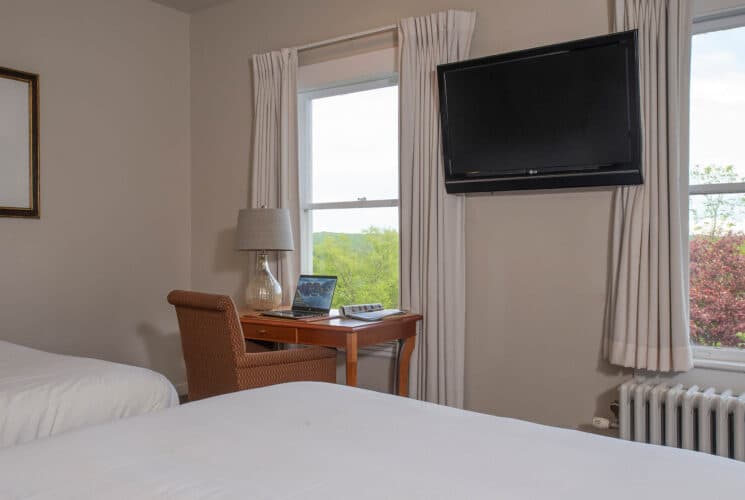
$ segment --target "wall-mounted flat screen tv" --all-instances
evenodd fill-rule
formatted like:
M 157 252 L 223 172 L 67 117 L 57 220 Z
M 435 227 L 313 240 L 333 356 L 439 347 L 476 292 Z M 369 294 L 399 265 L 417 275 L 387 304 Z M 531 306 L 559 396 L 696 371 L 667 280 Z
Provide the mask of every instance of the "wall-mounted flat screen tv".
M 637 32 L 633 30 L 614 34 L 438 66 L 438 76 L 446 186 L 449 193 L 632 184 L 642 184 L 641 145 Z

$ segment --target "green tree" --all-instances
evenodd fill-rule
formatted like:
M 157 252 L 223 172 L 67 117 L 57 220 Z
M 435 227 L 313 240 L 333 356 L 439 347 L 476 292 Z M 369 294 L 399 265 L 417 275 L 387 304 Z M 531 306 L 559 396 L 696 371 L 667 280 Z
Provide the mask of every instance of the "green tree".
M 324 274 L 335 275 L 339 278 L 332 306 L 381 302 L 386 308 L 396 307 L 398 303 L 399 283 L 398 277 L 399 273 L 398 234 L 396 230 L 371 227 L 360 233 L 314 233 L 313 268 L 315 274 Z

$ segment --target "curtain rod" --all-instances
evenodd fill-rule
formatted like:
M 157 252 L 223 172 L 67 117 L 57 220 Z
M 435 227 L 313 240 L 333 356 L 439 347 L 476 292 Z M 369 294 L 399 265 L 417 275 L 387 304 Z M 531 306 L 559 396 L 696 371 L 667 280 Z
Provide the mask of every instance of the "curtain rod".
M 307 44 L 301 46 L 295 47 L 298 52 L 317 48 L 341 42 L 352 40 L 390 31 L 397 30 L 397 25 L 390 25 L 350 34 L 344 35 L 337 37 L 320 41 Z

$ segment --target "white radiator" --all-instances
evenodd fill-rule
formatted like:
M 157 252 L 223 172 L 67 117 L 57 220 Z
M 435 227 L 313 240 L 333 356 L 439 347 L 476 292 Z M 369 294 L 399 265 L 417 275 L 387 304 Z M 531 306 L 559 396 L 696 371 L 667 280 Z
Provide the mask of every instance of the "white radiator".
M 657 385 L 642 381 L 630 381 L 620 386 L 619 409 L 619 426 L 622 439 L 694 450 L 745 461 L 745 393 L 736 397 L 730 389 L 718 394 L 713 387 L 702 391 L 696 386 L 686 388 L 679 384 L 673 387 L 663 384 Z

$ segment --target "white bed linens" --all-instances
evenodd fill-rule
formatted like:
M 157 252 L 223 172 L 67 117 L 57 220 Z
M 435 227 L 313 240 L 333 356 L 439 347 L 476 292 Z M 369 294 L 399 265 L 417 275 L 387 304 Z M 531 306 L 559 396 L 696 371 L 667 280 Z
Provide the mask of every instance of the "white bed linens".
M 460 499 L 614 499 L 673 498 L 677 500 L 710 498 L 739 499 L 745 490 L 745 464 L 699 453 L 641 444 L 454 409 L 338 385 L 304 382 L 246 391 L 190 403 L 174 409 L 97 426 L 0 451 L 0 498 L 67 499 Z
M 22 443 L 80 427 L 150 412 L 178 405 L 178 396 L 172 384 L 163 376 L 147 369 L 94 359 L 54 354 L 0 341 L 0 448 Z

